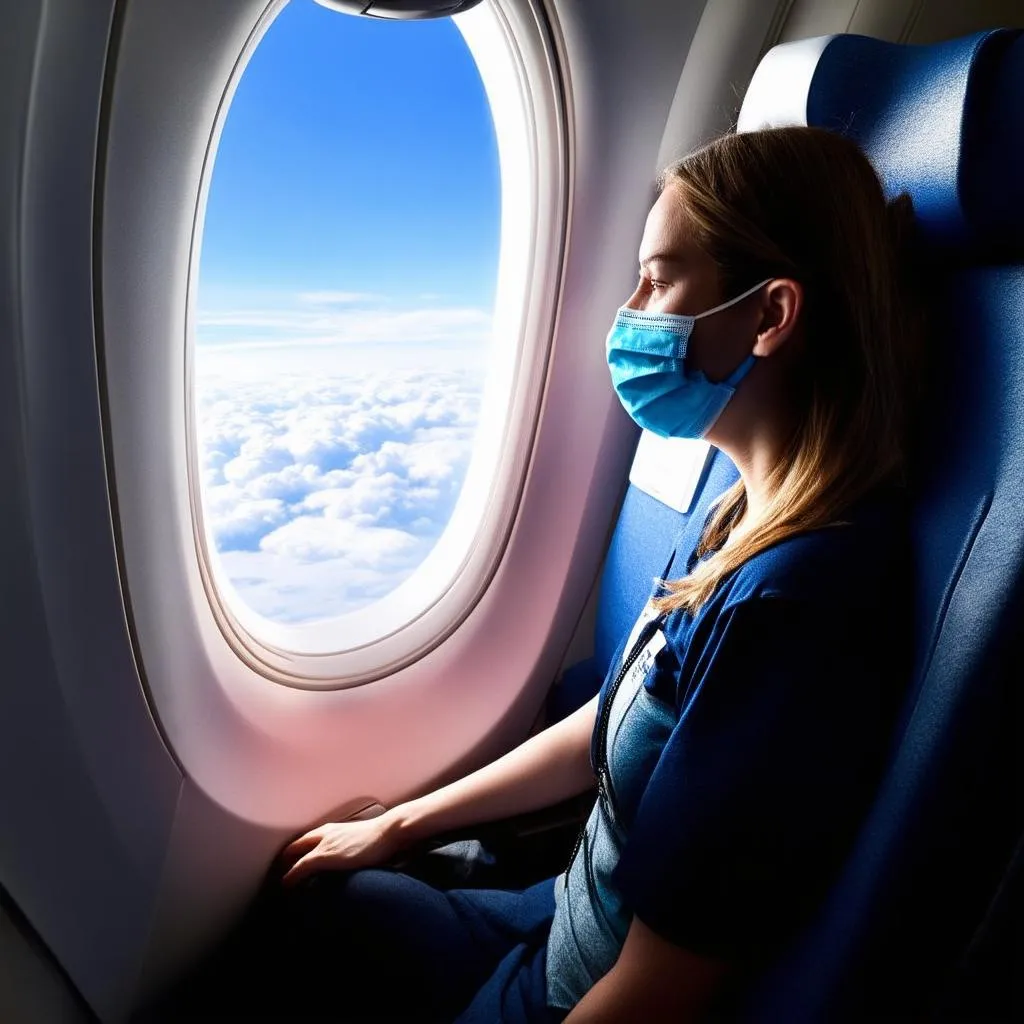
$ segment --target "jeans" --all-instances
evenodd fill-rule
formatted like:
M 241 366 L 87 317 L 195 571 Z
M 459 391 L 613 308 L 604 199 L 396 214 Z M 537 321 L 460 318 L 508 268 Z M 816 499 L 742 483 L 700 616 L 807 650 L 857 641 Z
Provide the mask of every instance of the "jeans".
M 287 1006 L 297 1019 L 424 1024 L 552 1024 L 565 1018 L 563 1012 L 547 1008 L 545 974 L 546 941 L 554 911 L 553 878 L 519 891 L 492 889 L 440 889 L 400 871 L 371 869 L 346 874 L 325 872 L 305 880 L 281 899 L 279 935 L 289 976 Z

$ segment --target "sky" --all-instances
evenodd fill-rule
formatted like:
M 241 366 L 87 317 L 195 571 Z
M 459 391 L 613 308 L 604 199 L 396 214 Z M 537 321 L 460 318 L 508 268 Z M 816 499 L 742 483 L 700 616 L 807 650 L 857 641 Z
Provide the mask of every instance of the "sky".
M 310 0 L 290 0 L 253 53 L 229 107 L 212 172 L 201 246 L 195 334 L 195 387 L 204 519 L 235 598 L 276 623 L 305 623 L 351 611 L 385 596 L 413 572 L 438 540 L 459 495 L 472 448 L 488 356 L 500 233 L 500 182 L 493 124 L 479 75 L 463 39 L 451 21 L 389 22 L 351 17 L 321 8 Z

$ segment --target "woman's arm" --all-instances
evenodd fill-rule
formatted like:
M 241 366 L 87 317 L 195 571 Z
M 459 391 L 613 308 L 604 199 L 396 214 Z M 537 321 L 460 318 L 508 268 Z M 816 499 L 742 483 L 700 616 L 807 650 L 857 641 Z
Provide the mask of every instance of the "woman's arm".
M 293 885 L 309 874 L 324 870 L 353 870 L 385 863 L 404 850 L 433 835 L 550 806 L 586 791 L 595 782 L 590 762 L 590 746 L 598 700 L 597 696 L 565 719 L 535 735 L 499 759 L 464 777 L 422 797 L 397 805 L 376 818 L 362 821 L 328 822 L 295 839 L 282 852 L 280 859 L 284 884 Z
M 634 916 L 621 953 L 614 967 L 590 989 L 566 1018 L 565 1024 L 632 1024 L 638 1020 L 648 1024 L 688 1024 L 702 1020 L 728 969 L 723 962 L 694 954 L 664 939 Z
M 595 784 L 590 758 L 590 743 L 596 717 L 598 696 L 564 719 L 533 736 L 497 760 L 454 782 L 421 797 L 399 805 L 389 811 L 397 834 L 403 838 L 403 845 L 415 843 L 430 836 L 486 821 L 501 819 L 549 806 L 584 792 Z

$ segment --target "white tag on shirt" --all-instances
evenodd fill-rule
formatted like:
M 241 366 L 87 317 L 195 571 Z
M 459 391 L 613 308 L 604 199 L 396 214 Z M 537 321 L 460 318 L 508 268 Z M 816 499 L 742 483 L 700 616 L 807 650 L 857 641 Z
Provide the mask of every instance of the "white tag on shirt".
M 645 677 L 652 666 L 658 653 L 666 646 L 667 641 L 663 631 L 659 629 L 652 636 L 634 662 L 630 669 L 631 673 L 638 672 L 641 677 Z
M 711 452 L 711 445 L 706 441 L 681 438 L 663 438 L 645 429 L 642 434 L 635 453 L 629 476 L 630 483 L 679 513 L 685 514 L 690 511 L 699 481 Z

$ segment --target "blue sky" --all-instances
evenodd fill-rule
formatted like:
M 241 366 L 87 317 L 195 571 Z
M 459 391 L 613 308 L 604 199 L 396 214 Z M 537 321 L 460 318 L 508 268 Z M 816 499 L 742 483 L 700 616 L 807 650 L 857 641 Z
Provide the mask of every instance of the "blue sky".
M 219 293 L 264 289 L 301 292 L 340 290 L 406 301 L 427 293 L 449 304 L 492 305 L 499 230 L 499 179 L 493 126 L 477 70 L 451 19 L 416 22 L 393 22 L 352 17 L 327 10 L 308 0 L 292 0 L 278 17 L 248 63 L 231 106 L 213 172 L 202 252 L 201 307 L 216 306 Z
M 212 175 L 202 240 L 196 322 L 195 385 L 204 514 L 222 565 L 240 600 L 275 622 L 305 622 L 340 614 L 384 597 L 415 570 L 440 537 L 460 493 L 473 445 L 488 355 L 500 233 L 500 182 L 494 129 L 481 81 L 463 39 L 451 21 L 385 22 L 340 15 L 306 0 L 292 0 L 270 28 L 244 71 L 226 119 Z

